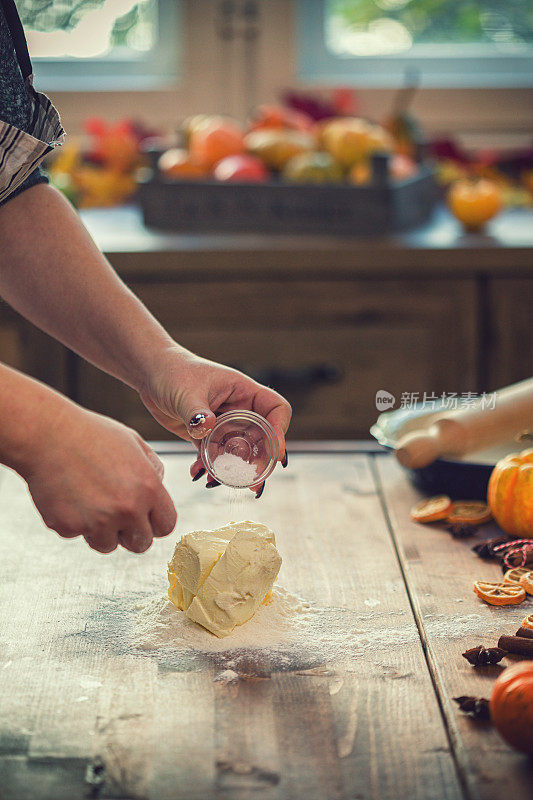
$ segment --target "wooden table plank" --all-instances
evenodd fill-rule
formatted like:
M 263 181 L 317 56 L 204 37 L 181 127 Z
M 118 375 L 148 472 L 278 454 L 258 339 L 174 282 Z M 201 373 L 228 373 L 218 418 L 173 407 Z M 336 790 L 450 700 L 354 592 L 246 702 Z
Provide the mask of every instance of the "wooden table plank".
M 533 762 L 509 748 L 491 727 L 471 720 L 460 711 L 452 700 L 453 696 L 468 695 L 489 697 L 494 680 L 504 667 L 514 662 L 510 656 L 499 665 L 483 668 L 474 668 L 460 655 L 468 648 L 479 645 L 496 646 L 500 634 L 515 632 L 521 619 L 533 610 L 531 597 L 519 606 L 500 608 L 489 606 L 475 596 L 472 589 L 475 579 L 502 580 L 501 567 L 495 562 L 481 560 L 471 549 L 475 541 L 502 534 L 495 524 L 485 526 L 475 538 L 453 539 L 444 529 L 437 526 L 423 526 L 410 520 L 409 509 L 421 496 L 407 481 L 404 473 L 393 459 L 381 458 L 375 461 L 394 537 L 416 618 L 425 644 L 429 666 L 438 691 L 461 773 L 470 795 L 481 800 L 500 800 L 504 796 L 519 800 L 531 798 L 533 783 Z
M 273 527 L 284 560 L 278 583 L 310 604 L 308 636 L 293 650 L 194 653 L 177 644 L 175 651 L 141 650 L 134 636 L 141 605 L 164 595 L 166 565 L 177 536 L 159 541 L 142 557 L 120 550 L 108 557 L 92 552 L 79 540 L 65 541 L 46 530 L 32 506 L 24 483 L 4 469 L 0 492 L 1 633 L 0 776 L 5 800 L 64 797 L 81 795 L 86 768 L 103 764 L 101 797 L 245 800 L 260 795 L 268 800 L 346 800 L 354 798 L 432 800 L 459 800 L 463 795 L 367 454 L 295 454 L 288 471 L 276 470 L 259 504 L 248 492 L 232 493 L 223 488 L 208 492 L 188 478 L 189 455 L 165 455 L 166 481 L 181 513 L 177 532 L 220 525 L 232 518 L 257 518 Z M 230 667 L 236 675 L 230 682 L 220 679 Z

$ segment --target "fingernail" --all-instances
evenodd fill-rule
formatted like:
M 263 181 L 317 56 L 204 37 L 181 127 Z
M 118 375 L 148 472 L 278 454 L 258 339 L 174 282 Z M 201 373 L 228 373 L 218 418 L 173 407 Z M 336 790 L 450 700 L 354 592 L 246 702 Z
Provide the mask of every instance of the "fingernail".
M 189 425 L 193 427 L 198 426 L 204 424 L 206 420 L 206 416 L 202 413 L 197 413 L 199 414 L 194 415 L 189 422 Z
M 263 483 L 256 493 L 255 498 L 255 499 L 259 499 L 262 495 L 265 487 L 265 482 L 263 482 Z
M 284 456 L 281 461 L 281 464 L 283 468 L 286 468 L 288 465 L 288 454 L 286 449 L 284 455 Z
M 202 467 L 195 475 L 196 476 L 192 477 L 192 481 L 194 482 L 198 480 L 206 473 L 206 469 Z
M 207 489 L 214 488 L 221 485 L 221 483 L 215 480 L 211 480 L 206 483 L 206 487 Z

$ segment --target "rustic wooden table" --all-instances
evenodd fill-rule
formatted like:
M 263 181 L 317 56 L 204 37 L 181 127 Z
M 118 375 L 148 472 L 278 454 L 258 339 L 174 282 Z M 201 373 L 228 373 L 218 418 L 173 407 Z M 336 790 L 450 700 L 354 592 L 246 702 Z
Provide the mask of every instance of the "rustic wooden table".
M 61 540 L 47 531 L 31 504 L 24 482 L 7 470 L 0 471 L 0 678 L 0 796 L 5 800 L 71 800 L 88 797 L 158 800 L 243 800 L 254 797 L 299 800 L 346 800 L 355 798 L 427 800 L 531 798 L 533 762 L 509 749 L 489 726 L 472 721 L 458 711 L 451 697 L 466 694 L 488 696 L 500 666 L 475 670 L 460 655 L 468 646 L 495 644 L 500 633 L 513 631 L 532 603 L 509 609 L 487 607 L 471 593 L 474 578 L 499 576 L 499 569 L 471 553 L 472 540 L 454 540 L 445 532 L 411 523 L 407 512 L 417 496 L 391 458 L 354 442 L 311 452 L 292 450 L 289 470 L 274 473 L 259 504 L 251 495 L 242 499 L 245 516 L 266 522 L 275 530 L 283 564 L 278 583 L 311 603 L 309 641 L 277 661 L 275 651 L 198 653 L 176 646 L 176 652 L 138 649 L 133 632 L 143 603 L 164 595 L 166 564 L 177 535 L 158 542 L 141 558 L 121 550 L 104 557 L 88 549 L 82 540 Z M 180 509 L 178 532 L 219 525 L 231 518 L 230 492 L 223 488 L 208 492 L 187 477 L 188 456 L 165 445 L 166 482 Z M 239 677 L 229 683 L 219 679 L 230 662 Z

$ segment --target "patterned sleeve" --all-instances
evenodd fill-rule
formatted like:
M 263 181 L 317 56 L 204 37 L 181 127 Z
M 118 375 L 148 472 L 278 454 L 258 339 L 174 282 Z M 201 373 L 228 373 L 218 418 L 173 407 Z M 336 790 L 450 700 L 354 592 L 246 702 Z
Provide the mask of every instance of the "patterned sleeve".
M 1 3 L 0 6 L 0 120 L 28 133 L 32 131 L 32 104 L 16 57 L 10 32 L 5 17 Z M 47 183 L 48 179 L 38 166 L 11 194 L 0 203 L 1 206 L 10 199 L 25 190 L 39 183 Z

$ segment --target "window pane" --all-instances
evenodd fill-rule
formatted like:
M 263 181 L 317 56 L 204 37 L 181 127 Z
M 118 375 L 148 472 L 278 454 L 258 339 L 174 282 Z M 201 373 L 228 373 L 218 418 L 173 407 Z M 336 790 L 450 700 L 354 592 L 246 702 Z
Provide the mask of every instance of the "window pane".
M 32 57 L 51 58 L 98 58 L 107 57 L 131 59 L 153 49 L 156 43 L 157 29 L 157 0 L 76 0 L 18 0 L 17 5 L 27 35 L 29 47 Z
M 339 56 L 373 56 L 408 52 L 414 45 L 435 44 L 459 44 L 488 45 L 495 53 L 520 54 L 533 42 L 533 0 L 450 0 L 326 0 L 325 30 L 327 47 L 332 54 Z

